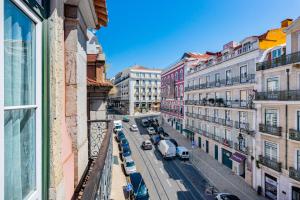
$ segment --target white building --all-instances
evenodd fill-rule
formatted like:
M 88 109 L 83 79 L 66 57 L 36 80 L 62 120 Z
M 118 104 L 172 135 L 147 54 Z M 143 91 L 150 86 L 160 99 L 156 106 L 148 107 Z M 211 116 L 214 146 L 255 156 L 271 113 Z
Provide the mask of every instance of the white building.
M 116 107 L 123 113 L 132 115 L 135 113 L 153 111 L 160 111 L 160 103 L 161 97 L 160 93 L 161 79 L 161 70 L 155 69 L 149 69 L 141 66 L 135 65 L 124 70 L 118 73 L 114 78 L 114 84 L 117 88 L 117 94 L 111 97 L 111 103 Z

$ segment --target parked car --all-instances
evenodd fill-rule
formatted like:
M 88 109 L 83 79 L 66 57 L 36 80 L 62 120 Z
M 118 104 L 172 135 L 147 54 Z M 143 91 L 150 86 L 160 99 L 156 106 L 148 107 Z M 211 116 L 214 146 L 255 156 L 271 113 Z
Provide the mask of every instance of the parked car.
M 214 198 L 217 200 L 240 200 L 238 197 L 232 194 L 226 193 L 220 193 Z
M 179 158 L 184 159 L 189 159 L 189 152 L 185 147 L 181 146 L 180 146 L 176 148 L 176 154 Z
M 156 133 L 153 127 L 148 127 L 147 130 L 148 134 L 151 135 L 156 134 Z
M 145 150 L 151 150 L 152 148 L 152 144 L 150 140 L 145 140 L 147 141 L 143 141 L 142 144 L 142 148 Z
M 128 175 L 132 173 L 136 172 L 136 166 L 131 156 L 129 157 L 127 157 L 124 161 L 124 165 L 123 163 L 125 174 Z
M 168 133 L 164 132 L 163 134 L 160 134 L 161 138 L 165 140 L 167 140 L 171 139 Z
M 129 122 L 130 120 L 128 116 L 124 116 L 123 118 L 123 122 Z
M 122 130 L 122 121 L 120 120 L 114 120 L 113 125 L 114 123 L 114 129 L 113 129 L 115 133 L 116 133 Z
M 151 141 L 154 145 L 158 144 L 158 143 L 161 139 L 160 135 L 152 135 L 150 139 Z
M 149 123 L 147 119 L 142 119 L 142 126 L 144 127 L 148 127 L 149 125 Z
M 127 158 L 131 156 L 131 152 L 130 147 L 125 147 L 127 148 L 124 148 L 121 155 L 122 155 L 122 159 L 123 161 L 127 159 Z
M 121 151 L 125 148 L 129 148 L 129 143 L 127 139 L 126 138 L 120 141 L 120 147 Z
M 178 147 L 178 144 L 176 140 L 171 138 L 169 140 L 176 146 L 174 147 Z
M 174 158 L 176 155 L 176 148 L 174 144 L 168 140 L 161 140 L 158 144 L 158 149 L 162 155 L 164 159 L 170 158 Z
M 121 131 L 119 131 L 116 136 L 116 139 L 119 143 L 122 139 L 126 139 L 125 134 Z
M 140 200 L 147 200 L 149 199 L 149 195 L 148 190 L 143 179 L 141 174 L 137 172 L 129 175 L 129 181 L 132 185 L 133 189 L 132 187 L 131 195 L 131 199 Z
M 139 130 L 138 129 L 137 125 L 134 124 L 130 126 L 130 130 L 135 132 Z

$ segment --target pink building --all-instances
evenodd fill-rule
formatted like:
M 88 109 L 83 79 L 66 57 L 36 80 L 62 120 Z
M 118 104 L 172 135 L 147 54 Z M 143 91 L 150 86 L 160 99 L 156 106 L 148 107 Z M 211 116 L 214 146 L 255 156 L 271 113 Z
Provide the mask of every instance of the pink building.
M 162 116 L 166 122 L 167 122 L 175 129 L 181 133 L 183 133 L 184 115 L 184 86 L 185 68 L 192 65 L 196 64 L 199 58 L 204 56 L 202 54 L 192 53 L 185 53 L 179 61 L 172 65 L 167 69 L 162 72 L 161 79 L 161 110 Z

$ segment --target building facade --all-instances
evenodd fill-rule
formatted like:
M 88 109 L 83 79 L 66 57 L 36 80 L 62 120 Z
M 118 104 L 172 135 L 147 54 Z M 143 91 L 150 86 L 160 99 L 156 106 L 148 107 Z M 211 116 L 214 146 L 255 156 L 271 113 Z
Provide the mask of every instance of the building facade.
M 116 108 L 122 113 L 132 115 L 136 113 L 145 113 L 150 111 L 159 112 L 160 110 L 160 106 L 161 92 L 160 88 L 161 82 L 161 70 L 154 69 L 150 69 L 140 66 L 132 66 L 117 74 L 114 78 L 114 84 L 117 89 L 117 94 L 111 97 L 111 104 Z
M 162 98 L 161 101 L 161 111 L 163 119 L 179 132 L 183 134 L 187 134 L 184 131 L 184 88 L 185 70 L 188 66 L 192 66 L 197 63 L 199 59 L 202 59 L 203 55 L 195 53 L 185 53 L 180 60 L 166 69 L 162 72 L 161 83 Z
M 257 149 L 256 155 L 257 165 L 256 180 L 255 185 L 262 188 L 262 192 L 268 199 L 282 199 L 295 200 L 300 198 L 300 117 L 300 24 L 300 20 L 298 17 L 286 30 L 286 44 L 276 46 L 267 50 L 257 64 L 256 69 L 256 75 L 257 83 L 256 88 L 255 103 L 257 111 L 257 135 L 256 133 Z
M 240 42 L 230 42 L 224 45 L 222 51 L 215 53 L 207 52 L 208 58 L 197 65 L 188 69 L 186 73 L 185 86 L 185 119 L 186 129 L 190 131 L 194 136 L 195 145 L 196 145 L 221 163 L 229 168 L 236 174 L 242 177 L 249 185 L 254 186 L 253 181 L 253 176 L 256 166 L 254 158 L 256 145 L 255 141 L 256 125 L 256 110 L 254 104 L 254 92 L 256 81 L 255 75 L 256 71 L 256 62 L 263 56 L 266 49 L 285 42 L 285 34 L 283 31 L 287 26 L 284 22 L 280 28 L 267 31 L 265 34 L 258 36 L 251 36 L 246 38 Z

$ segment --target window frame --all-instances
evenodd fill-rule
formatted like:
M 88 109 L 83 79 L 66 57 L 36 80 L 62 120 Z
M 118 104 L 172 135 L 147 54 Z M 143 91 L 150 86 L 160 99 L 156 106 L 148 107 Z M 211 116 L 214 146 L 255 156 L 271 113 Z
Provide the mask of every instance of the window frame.
M 4 106 L 4 48 L 0 48 L 0 123 L 0 176 L 4 177 L 4 112 L 6 110 L 16 110 L 20 108 L 27 108 L 31 107 L 35 108 L 35 123 L 36 136 L 35 140 L 36 144 L 36 150 L 35 154 L 36 162 L 36 190 L 29 195 L 27 199 L 42 199 L 42 134 L 42 74 L 42 52 L 38 50 L 42 49 L 42 22 L 38 16 L 23 2 L 20 0 L 10 0 L 16 7 L 35 23 L 35 41 L 36 39 L 35 50 L 36 48 L 35 54 L 36 58 L 35 59 L 35 76 L 36 80 L 35 84 L 35 89 L 36 99 L 35 106 L 30 105 L 24 106 Z M 0 44 L 4 44 L 4 12 L 2 12 L 4 9 L 4 1 L 0 1 L 0 28 Z M 0 199 L 4 199 L 4 178 L 0 179 Z

